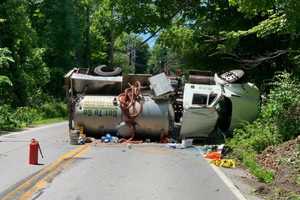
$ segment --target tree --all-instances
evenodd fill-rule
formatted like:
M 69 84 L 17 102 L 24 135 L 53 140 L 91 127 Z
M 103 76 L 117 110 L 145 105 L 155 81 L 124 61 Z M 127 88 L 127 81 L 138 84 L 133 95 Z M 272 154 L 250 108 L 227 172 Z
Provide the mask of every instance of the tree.
M 12 53 L 6 48 L 0 48 L 0 68 L 7 67 L 9 64 L 9 62 L 14 62 L 14 61 L 10 55 Z M 12 86 L 12 83 L 8 77 L 3 75 L 0 75 L 0 90 L 2 85 L 3 87 L 3 84 L 7 84 L 11 86 Z
M 210 1 L 198 1 L 200 6 L 196 8 L 192 11 L 184 12 L 174 20 L 173 25 L 165 30 L 160 34 L 159 41 L 161 45 L 169 48 L 180 56 L 182 61 L 188 66 L 192 68 L 207 69 L 215 71 L 221 71 L 236 68 L 244 68 L 251 79 L 255 79 L 256 82 L 260 82 L 267 78 L 272 78 L 276 70 L 290 70 L 295 71 L 299 69 L 296 64 L 299 57 L 298 43 L 299 37 L 295 24 L 299 19 L 289 17 L 298 15 L 291 15 L 292 10 L 299 10 L 299 5 L 293 0 L 287 1 L 277 1 L 273 7 L 269 1 L 259 1 L 254 0 L 246 1 L 236 1 L 212 0 Z M 256 77 L 259 72 L 260 76 Z
M 13 0 L 5 1 L 7 0 L 0 2 L 0 16 L 6 20 L 1 24 L 0 33 L 1 36 L 0 41 L 0 46 L 9 49 L 11 56 L 14 61 L 7 63 L 7 67 L 0 69 L 1 74 L 5 75 L 11 80 L 13 87 L 8 91 L 10 94 L 10 98 L 15 106 L 30 104 L 30 97 L 34 94 L 47 83 L 49 75 L 48 70 L 42 59 L 44 51 L 37 46 L 37 33 L 32 27 L 32 26 L 28 12 L 30 5 L 29 1 L 21 0 Z M 39 78 L 32 78 L 33 76 Z
M 143 39 L 139 36 L 135 34 L 128 34 L 124 33 L 116 40 L 115 45 L 115 65 L 117 66 L 121 66 L 123 69 L 124 74 L 129 73 L 135 73 L 139 74 L 146 73 L 148 66 L 148 60 L 150 55 L 149 48 L 148 44 L 143 44 Z

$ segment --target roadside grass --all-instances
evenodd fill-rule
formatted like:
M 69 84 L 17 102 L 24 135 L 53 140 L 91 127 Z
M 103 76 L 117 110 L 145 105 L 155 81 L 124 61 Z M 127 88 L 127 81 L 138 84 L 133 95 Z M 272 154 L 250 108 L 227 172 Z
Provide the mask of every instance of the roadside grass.
M 256 162 L 256 154 L 254 153 L 245 152 L 243 156 L 242 157 L 242 163 L 249 169 L 250 173 L 254 175 L 260 181 L 269 184 L 273 182 L 274 178 L 274 173 L 271 171 L 266 169 Z
M 31 124 L 30 123 L 29 127 L 43 125 L 51 124 L 65 121 L 66 119 L 67 118 L 59 117 L 57 118 L 55 118 L 43 119 L 35 121 Z
M 18 128 L 12 128 L 4 130 L 0 130 L 0 136 L 3 135 L 9 134 L 11 132 L 18 132 L 22 131 L 27 128 L 31 128 L 40 126 L 45 125 L 47 125 L 61 122 L 65 121 L 68 119 L 61 117 L 57 117 L 59 118 L 53 118 L 43 119 L 35 121 L 34 121 L 30 124 L 25 125 L 24 123 L 23 126 L 22 126 Z
M 270 184 L 274 179 L 274 173 L 270 170 L 266 169 L 257 162 L 257 154 L 263 151 L 266 147 L 280 143 L 280 139 L 279 139 L 277 134 L 275 134 L 276 130 L 272 124 L 263 123 L 263 122 L 258 120 L 253 123 L 246 123 L 240 128 L 235 130 L 232 138 L 227 141 L 226 140 L 226 144 L 233 150 L 230 156 L 237 158 L 249 171 L 253 175 L 260 181 L 266 183 Z

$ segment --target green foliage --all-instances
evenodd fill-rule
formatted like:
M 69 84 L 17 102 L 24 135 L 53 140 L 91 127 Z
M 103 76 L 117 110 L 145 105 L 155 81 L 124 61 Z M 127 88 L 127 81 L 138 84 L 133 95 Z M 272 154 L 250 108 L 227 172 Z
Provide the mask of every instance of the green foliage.
M 0 68 L 4 68 L 8 66 L 9 62 L 14 62 L 14 61 L 11 56 L 11 52 L 6 48 L 0 48 Z M 8 84 L 6 85 L 12 86 L 12 83 L 8 77 L 3 75 L 0 75 L 0 90 L 2 85 L 3 87 L 3 84 Z
M 46 103 L 41 106 L 39 110 L 42 114 L 42 117 L 45 119 L 50 118 L 54 118 L 63 117 L 67 116 L 67 112 L 66 105 L 64 103 L 60 102 L 61 103 Z
M 267 147 L 293 138 L 299 135 L 300 129 L 300 82 L 290 74 L 285 72 L 277 75 L 273 83 L 273 87 L 271 90 L 266 102 L 262 107 L 260 115 L 258 119 L 252 123 L 246 123 L 240 128 L 234 130 L 233 138 L 226 142 L 233 150 L 233 154 L 241 160 L 249 168 L 251 172 L 261 180 L 265 182 L 270 182 L 273 176 L 271 172 L 266 171 L 256 164 L 255 155 L 263 151 Z
M 258 153 L 262 151 L 267 147 L 271 145 L 277 144 L 281 141 L 284 141 L 295 137 L 299 134 L 300 118 L 299 106 L 300 100 L 300 85 L 291 74 L 285 73 L 280 73 L 275 78 L 273 89 L 271 89 L 267 102 L 263 106 L 259 117 L 254 123 L 247 123 L 234 131 L 234 137 L 227 144 L 237 151 L 242 150 L 248 150 L 258 152 Z
M 266 169 L 265 169 L 256 162 L 256 154 L 253 152 L 243 152 L 241 155 L 241 159 L 243 164 L 248 168 L 253 175 L 257 177 L 259 181 L 267 183 L 271 183 L 274 179 L 274 173 Z
M 292 138 L 298 135 L 300 131 L 300 84 L 298 80 L 294 78 L 291 74 L 287 73 L 280 73 L 275 77 L 274 88 L 270 92 L 268 96 L 268 101 L 262 108 L 261 118 L 265 121 L 271 122 L 277 126 L 278 132 L 283 140 L 287 140 Z
M 278 134 L 275 126 L 271 123 L 266 123 L 259 119 L 252 123 L 245 123 L 242 127 L 235 130 L 234 132 L 234 136 L 228 143 L 230 147 L 234 149 L 239 153 L 236 154 L 240 154 L 241 152 L 246 150 L 251 151 L 260 152 L 264 150 L 268 146 L 276 144 L 280 142 L 280 138 Z
M 254 16 L 259 14 L 262 13 L 266 15 L 268 11 L 270 11 L 274 8 L 274 4 L 276 4 L 272 1 L 266 0 L 229 0 L 229 3 L 233 6 L 237 6 L 239 10 L 240 11 L 247 14 L 249 16 Z M 277 3 L 282 2 L 281 0 L 277 1 L 274 1 Z
M 201 3 L 201 1 L 189 1 L 175 0 L 153 1 L 148 0 L 144 1 L 136 0 L 116 0 L 110 1 L 114 6 L 116 14 L 117 12 L 116 18 L 119 23 L 125 32 L 130 33 L 130 32 L 139 33 L 143 33 L 148 32 L 152 33 L 157 31 L 159 29 L 165 28 L 170 26 L 176 16 L 194 11 Z
M 159 44 L 157 44 L 152 48 L 151 53 L 151 55 L 149 59 L 149 63 L 148 72 L 151 73 L 157 73 L 165 70 L 166 69 L 174 73 L 175 73 L 176 69 L 184 67 L 181 65 L 181 61 L 177 53 L 176 53 L 169 48 L 163 46 Z M 185 66 L 185 69 L 188 69 L 188 66 Z
M 11 86 L 12 86 L 12 82 L 10 80 L 7 76 L 1 76 L 0 74 L 0 88 L 2 84 L 7 84 Z
M 248 30 L 242 31 L 243 30 L 237 31 L 227 32 L 221 33 L 225 35 L 228 41 L 232 40 L 233 39 L 240 39 L 240 38 L 254 34 L 259 38 L 263 38 L 270 35 L 275 34 L 282 34 L 287 32 L 287 22 L 286 15 L 280 15 L 274 14 L 265 20 L 260 22 L 259 24 L 253 27 Z M 239 44 L 236 41 L 235 44 Z
M 26 125 L 32 124 L 32 122 L 36 121 L 41 119 L 41 115 L 39 111 L 35 108 L 25 107 L 18 107 L 14 112 L 12 115 L 12 118 L 16 121 L 18 122 L 16 127 L 13 128 L 18 128 L 28 126 Z
M 271 145 L 277 144 L 280 141 L 278 135 L 274 130 L 272 125 L 268 124 L 265 124 L 260 121 L 257 121 L 252 124 L 247 123 L 241 128 L 235 130 L 233 138 L 228 141 L 227 144 L 229 146 L 233 149 L 233 156 L 237 157 L 242 162 L 244 166 L 246 166 L 253 175 L 257 177 L 258 180 L 267 183 L 271 183 L 274 178 L 274 173 L 264 168 L 257 163 L 256 158 L 256 154 Z
M 265 79 L 271 79 L 274 75 L 276 71 L 281 71 L 287 69 L 296 73 L 299 72 L 300 55 L 299 47 L 299 26 L 300 16 L 299 18 L 300 1 L 296 0 L 279 1 L 259 0 L 232 0 L 228 1 L 217 0 L 213 1 L 201 1 L 200 7 L 196 7 L 188 12 L 184 10 L 182 16 L 179 16 L 173 20 L 173 25 L 169 27 L 161 33 L 158 41 L 165 47 L 176 53 L 178 59 L 184 67 L 198 68 L 202 70 L 223 71 L 234 68 L 243 68 L 247 70 L 248 77 L 260 84 Z M 278 54 L 279 49 L 287 53 Z
M 8 62 L 14 62 L 14 61 L 11 56 L 11 51 L 10 51 L 6 48 L 0 48 L 0 68 L 5 67 L 10 63 Z
M 166 45 L 166 46 L 171 47 L 178 53 L 184 53 L 184 51 L 191 50 L 194 46 L 193 37 L 194 31 L 188 28 L 182 27 L 173 27 L 169 29 L 168 30 L 168 31 L 162 33 L 159 39 L 160 41 Z
M 290 31 L 295 32 L 299 32 L 300 29 L 299 24 L 300 17 L 299 13 L 300 7 L 300 2 L 297 0 L 278 0 L 274 1 L 264 0 L 229 0 L 230 5 L 233 6 L 237 7 L 240 12 L 245 13 L 248 17 L 252 17 L 253 18 L 259 15 L 264 16 L 271 16 L 274 14 L 285 14 L 287 19 L 286 26 Z
M 20 126 L 19 122 L 13 117 L 13 112 L 12 108 L 8 105 L 1 105 L 0 108 L 0 130 L 7 130 L 15 128 L 19 128 Z
M 65 104 L 61 102 L 52 102 L 50 103 L 45 103 L 40 107 L 18 107 L 17 109 L 13 109 L 11 106 L 7 105 L 1 105 L 0 108 L 0 130 L 9 130 L 26 127 L 27 126 L 37 121 L 55 118 L 65 118 L 67 115 L 67 108 Z

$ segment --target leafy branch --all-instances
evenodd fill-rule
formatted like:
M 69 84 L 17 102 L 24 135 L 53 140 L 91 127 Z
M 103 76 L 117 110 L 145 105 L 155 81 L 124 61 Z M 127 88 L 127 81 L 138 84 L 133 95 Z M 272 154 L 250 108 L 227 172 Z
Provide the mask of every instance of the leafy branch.
M 6 65 L 10 62 L 14 62 L 13 58 L 10 56 L 11 52 L 6 48 L 0 48 L 0 68 L 4 66 L 5 65 Z M 10 80 L 7 76 L 0 75 L 0 85 L 4 84 L 8 84 L 8 85 L 12 86 L 12 82 Z

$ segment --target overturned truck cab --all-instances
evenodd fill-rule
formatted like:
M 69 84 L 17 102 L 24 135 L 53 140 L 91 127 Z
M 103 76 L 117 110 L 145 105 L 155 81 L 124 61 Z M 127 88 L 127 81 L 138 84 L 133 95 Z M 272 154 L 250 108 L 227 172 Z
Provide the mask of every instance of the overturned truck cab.
M 258 89 L 254 84 L 246 82 L 240 82 L 244 74 L 243 70 L 233 70 L 219 76 L 215 73 L 214 78 L 214 82 L 210 84 L 200 83 L 202 84 L 189 83 L 185 84 L 183 102 L 183 115 L 181 121 L 182 124 L 180 134 L 183 137 L 208 137 L 210 133 L 217 129 L 225 133 L 231 131 L 235 128 L 240 126 L 244 121 L 252 121 L 257 117 L 260 107 L 260 94 Z
M 225 133 L 230 131 L 239 126 L 244 121 L 251 121 L 255 119 L 259 111 L 260 99 L 259 91 L 255 85 L 240 81 L 245 73 L 241 70 L 233 70 L 221 75 L 204 74 L 200 72 L 189 76 L 188 81 L 182 76 L 168 76 L 164 73 L 158 74 L 153 76 L 149 74 L 137 74 L 121 75 L 121 70 L 115 70 L 116 73 L 106 73 L 102 71 L 102 65 L 101 69 L 97 68 L 93 71 L 75 68 L 65 75 L 65 86 L 68 100 L 69 116 L 70 142 L 76 145 L 80 134 L 95 136 L 100 136 L 108 133 L 126 138 L 157 138 L 161 139 L 165 137 L 188 138 L 206 138 L 210 136 L 212 132 L 219 130 Z

